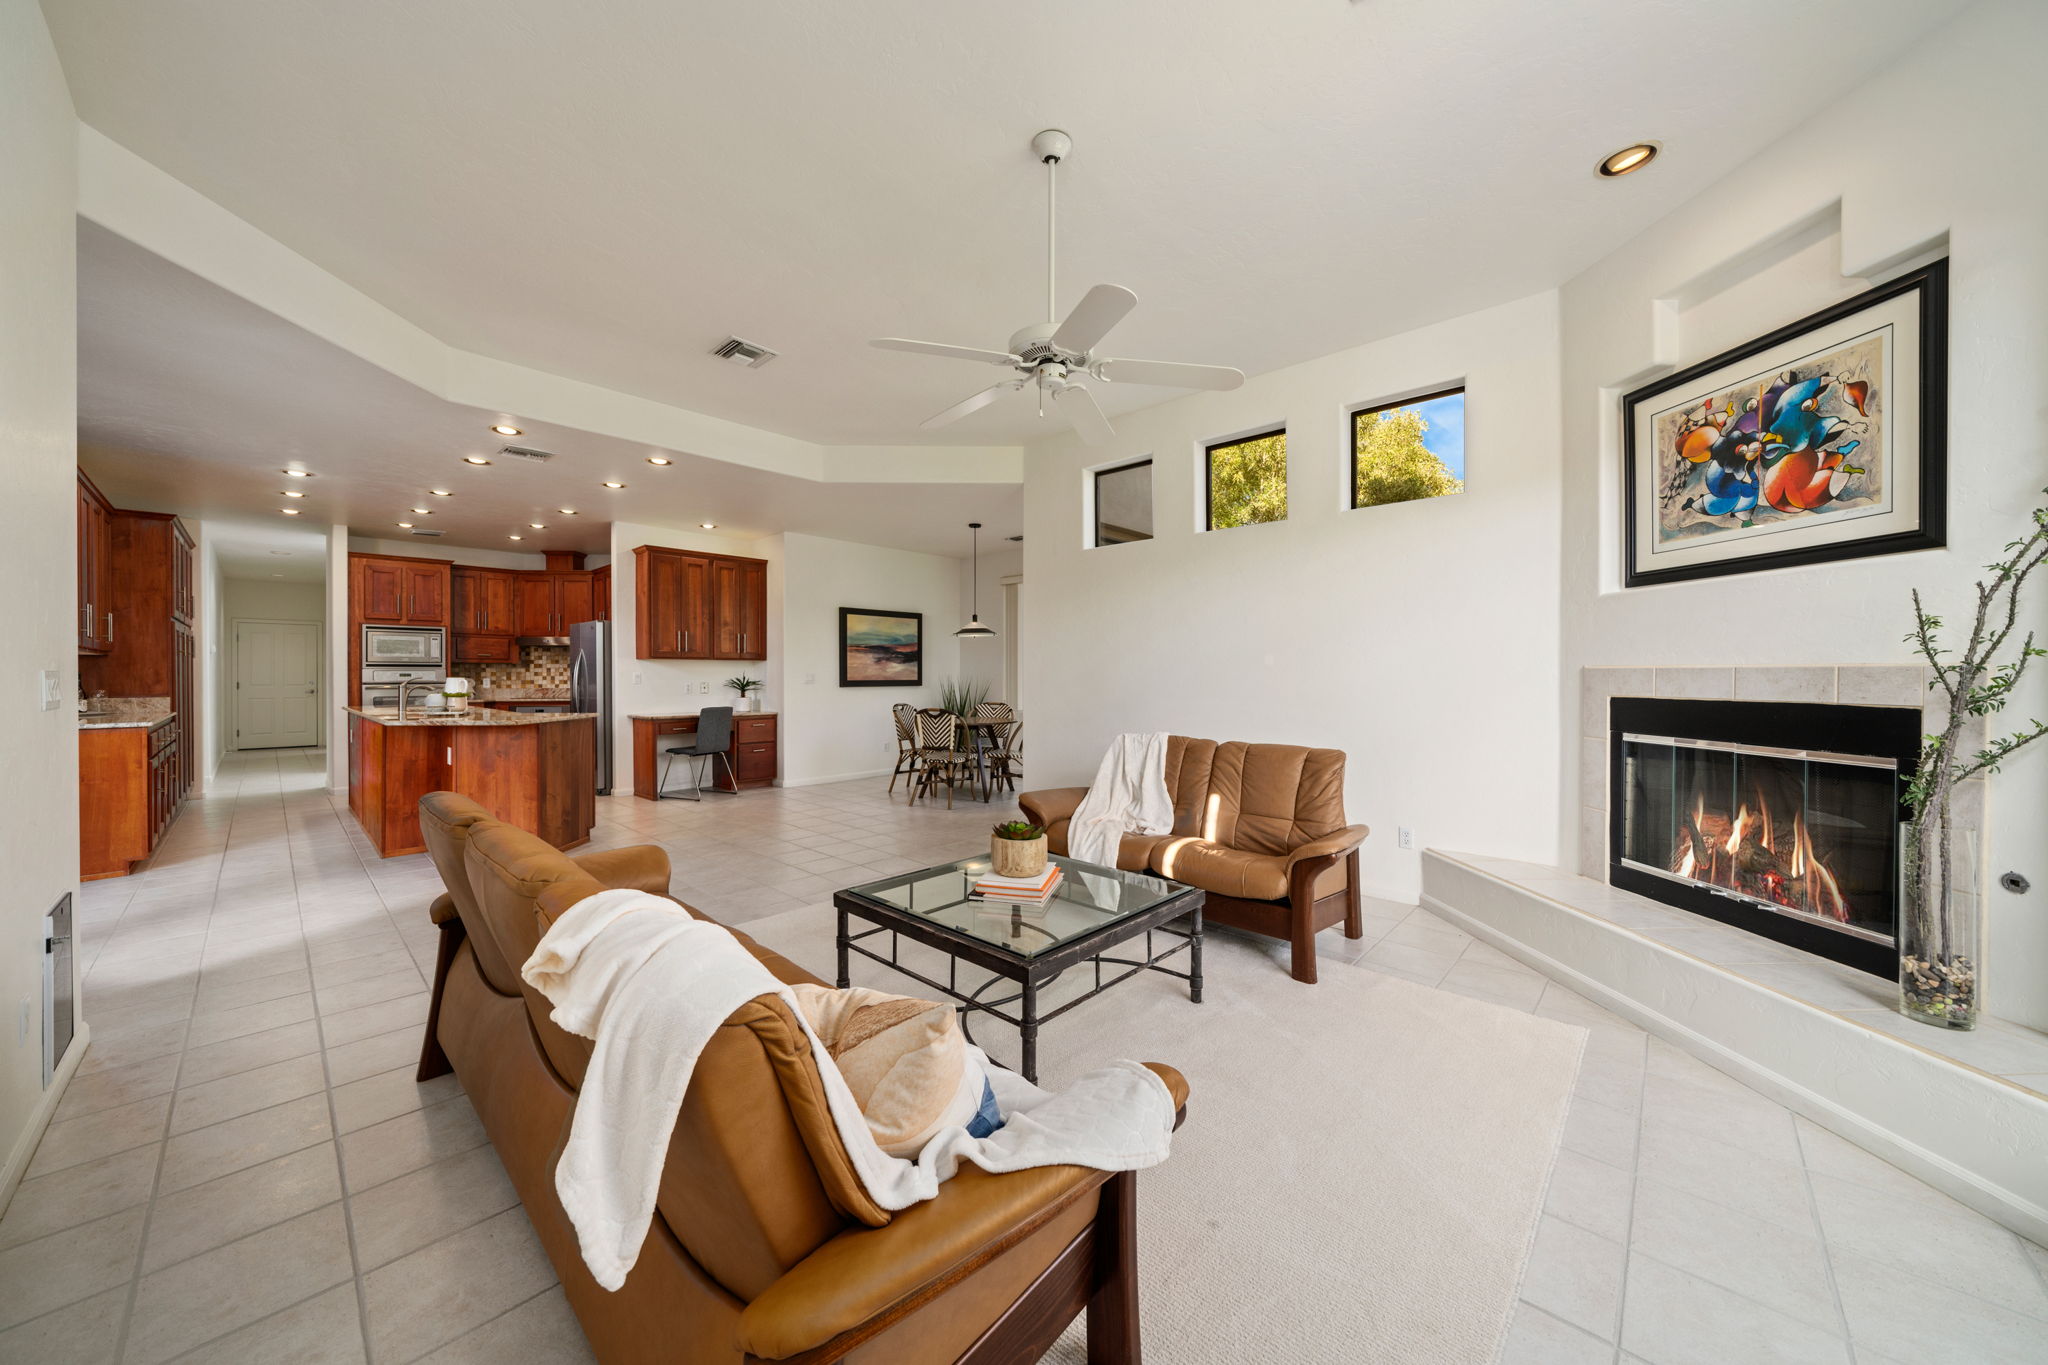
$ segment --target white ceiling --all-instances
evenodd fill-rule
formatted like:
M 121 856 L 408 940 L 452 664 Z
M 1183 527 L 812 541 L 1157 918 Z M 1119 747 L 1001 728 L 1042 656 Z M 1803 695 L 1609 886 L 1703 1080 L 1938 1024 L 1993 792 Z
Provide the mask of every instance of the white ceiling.
M 992 347 L 1041 318 L 1043 179 L 1024 147 L 1039 127 L 1064 126 L 1077 144 L 1061 179 L 1062 309 L 1098 280 L 1135 288 L 1142 303 L 1111 339 L 1114 353 L 1268 370 L 1556 284 L 1663 214 L 1957 10 L 1964 0 L 1257 0 L 1128 0 L 1080 9 L 912 0 L 830 4 L 400 0 L 211 0 L 204 5 L 45 0 L 82 119 L 452 345 L 821 443 L 1021 442 L 1044 430 L 1024 399 L 1002 402 L 929 439 L 915 423 L 989 381 L 971 365 L 868 350 L 866 339 L 892 333 Z M 1590 173 L 1600 155 L 1646 136 L 1666 146 L 1655 167 L 1613 183 Z M 755 372 L 706 355 L 729 332 L 781 350 L 783 358 Z M 1134 386 L 1104 396 L 1112 414 L 1178 395 Z
M 614 518 L 682 528 L 713 521 L 722 533 L 749 538 L 790 531 L 955 556 L 965 555 L 969 520 L 987 522 L 986 538 L 1021 530 L 1021 492 L 1015 484 L 830 484 L 674 452 L 666 469 L 645 463 L 654 448 L 573 429 L 529 423 L 516 442 L 556 453 L 545 466 L 501 457 L 494 414 L 444 401 L 91 223 L 79 222 L 80 462 L 117 505 L 169 511 L 230 523 L 237 575 L 293 574 L 269 553 L 301 538 L 317 561 L 327 525 L 345 525 L 358 535 L 407 541 L 400 520 L 448 533 L 416 542 L 422 555 L 457 546 L 526 552 L 557 550 L 607 551 Z M 286 465 L 314 471 L 312 479 L 286 479 Z M 467 453 L 493 459 L 488 468 L 466 465 Z M 623 492 L 601 488 L 605 480 L 624 482 Z M 287 501 L 286 487 L 308 495 Z

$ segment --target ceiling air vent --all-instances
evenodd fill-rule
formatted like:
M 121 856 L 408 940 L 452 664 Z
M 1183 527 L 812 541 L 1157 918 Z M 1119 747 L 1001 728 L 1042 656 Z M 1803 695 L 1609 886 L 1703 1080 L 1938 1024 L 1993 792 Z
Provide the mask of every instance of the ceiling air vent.
M 735 364 L 751 368 L 758 368 L 775 358 L 778 353 L 756 344 L 734 337 L 730 337 L 714 349 L 712 354 Z
M 547 462 L 554 458 L 554 453 L 528 447 L 508 445 L 499 450 L 501 455 L 533 462 Z
M 417 537 L 437 538 L 443 536 L 445 532 L 435 529 L 413 529 L 410 534 Z

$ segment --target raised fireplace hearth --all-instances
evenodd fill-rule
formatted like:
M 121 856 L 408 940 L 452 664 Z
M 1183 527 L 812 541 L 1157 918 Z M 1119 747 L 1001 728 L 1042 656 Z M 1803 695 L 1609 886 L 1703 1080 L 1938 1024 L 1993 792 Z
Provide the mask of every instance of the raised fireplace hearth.
M 1608 742 L 1608 879 L 1612 885 L 1879 976 L 1896 980 L 1904 783 L 1915 762 L 1921 727 L 1917 709 L 1823 703 L 1616 696 L 1610 700 Z

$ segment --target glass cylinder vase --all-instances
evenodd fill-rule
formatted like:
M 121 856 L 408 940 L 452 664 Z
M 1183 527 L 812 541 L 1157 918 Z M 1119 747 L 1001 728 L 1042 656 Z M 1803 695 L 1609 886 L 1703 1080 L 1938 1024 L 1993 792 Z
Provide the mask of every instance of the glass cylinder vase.
M 1900 1012 L 1917 1021 L 1944 1028 L 1967 1030 L 1977 1027 L 1981 1011 L 1981 970 L 1984 929 L 1978 871 L 1978 832 L 1974 829 L 1927 830 L 1927 858 L 1918 857 L 1919 834 L 1909 825 L 1906 841 L 1899 937 L 1900 967 Z

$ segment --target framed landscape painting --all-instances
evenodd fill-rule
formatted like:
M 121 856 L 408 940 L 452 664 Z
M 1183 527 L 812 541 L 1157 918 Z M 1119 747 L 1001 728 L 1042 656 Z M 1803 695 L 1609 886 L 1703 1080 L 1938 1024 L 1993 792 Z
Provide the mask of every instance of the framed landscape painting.
M 1633 587 L 1938 547 L 1945 543 L 1947 338 L 1947 264 L 1944 259 L 1624 396 L 1626 586 Z
M 922 613 L 842 607 L 840 611 L 840 686 L 919 686 L 922 682 Z

